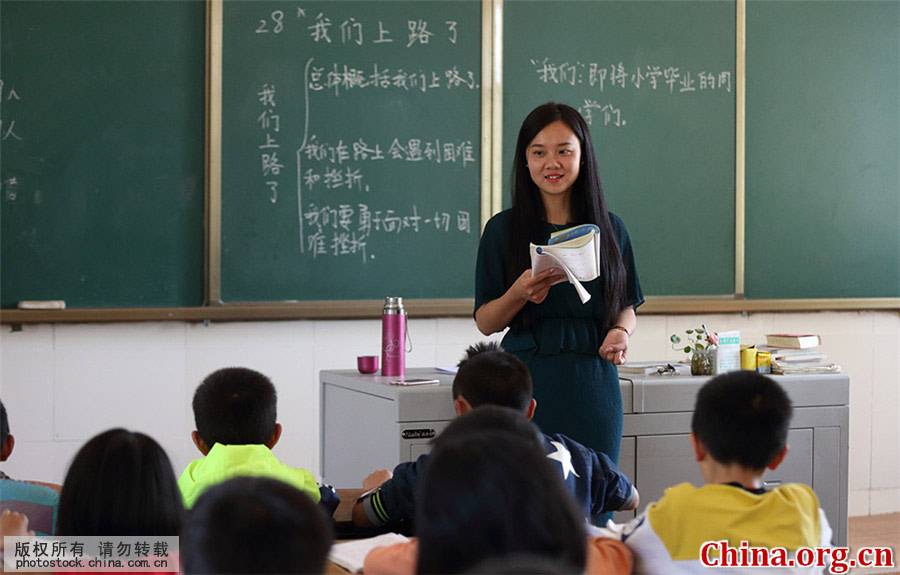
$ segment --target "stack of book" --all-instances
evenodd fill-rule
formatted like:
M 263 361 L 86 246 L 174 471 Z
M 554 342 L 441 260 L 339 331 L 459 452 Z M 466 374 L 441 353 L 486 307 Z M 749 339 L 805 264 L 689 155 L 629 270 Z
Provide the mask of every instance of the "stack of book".
M 766 334 L 767 341 L 765 346 L 757 346 L 757 350 L 769 352 L 772 360 L 772 373 L 781 374 L 840 373 L 841 369 L 837 364 L 827 361 L 827 356 L 820 352 L 821 339 L 819 335 L 811 334 L 798 335 L 790 334 Z

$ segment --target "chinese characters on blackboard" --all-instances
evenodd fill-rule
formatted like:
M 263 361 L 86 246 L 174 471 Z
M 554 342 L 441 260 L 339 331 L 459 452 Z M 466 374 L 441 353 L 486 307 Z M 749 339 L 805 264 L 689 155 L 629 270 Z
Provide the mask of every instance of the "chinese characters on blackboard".
M 639 90 L 662 91 L 670 95 L 683 94 L 695 92 L 722 91 L 730 93 L 732 89 L 732 75 L 730 71 L 696 71 L 684 70 L 676 66 L 644 65 L 629 69 L 621 62 L 605 65 L 595 62 L 553 62 L 548 58 L 529 60 L 537 81 L 544 84 L 577 86 L 585 85 L 595 91 L 606 94 L 620 90 Z M 627 124 L 621 109 L 610 103 L 603 103 L 588 97 L 578 109 L 590 125 L 623 127 Z
M 23 140 L 20 130 L 16 126 L 16 120 L 10 112 L 11 107 L 8 103 L 21 100 L 15 88 L 11 86 L 7 87 L 2 79 L 0 79 L 0 106 L 4 113 L 0 120 L 0 141 L 5 142 L 8 140 Z M 20 183 L 17 177 L 13 176 L 2 181 L 3 197 L 5 201 L 13 201 L 17 200 Z
M 416 58 L 361 64 L 346 49 L 335 55 L 341 61 L 330 61 L 332 49 L 339 46 L 351 49 L 394 44 L 399 50 L 439 49 L 457 44 L 461 27 L 456 20 L 431 21 L 421 18 L 405 18 L 405 28 L 400 29 L 396 21 L 366 20 L 353 17 L 332 17 L 328 12 L 297 7 L 296 12 L 275 9 L 251 24 L 258 37 L 304 37 L 312 52 L 296 67 L 303 72 L 302 94 L 277 91 L 282 82 L 277 75 L 264 76 L 254 92 L 259 104 L 257 121 L 260 137 L 258 151 L 261 199 L 281 206 L 279 191 L 282 185 L 290 185 L 282 176 L 292 170 L 296 176 L 300 252 L 315 259 L 330 256 L 356 256 L 362 263 L 377 257 L 371 241 L 375 236 L 415 234 L 427 231 L 449 234 L 478 234 L 471 221 L 479 217 L 465 209 L 448 209 L 445 202 L 439 206 L 426 196 L 394 206 L 396 189 L 386 188 L 383 174 L 404 174 L 412 164 L 426 164 L 435 170 L 478 171 L 478 151 L 473 140 L 449 133 L 437 133 L 426 124 L 418 134 L 364 136 L 330 124 L 316 111 L 317 104 L 365 91 L 388 95 L 392 98 L 425 97 L 436 92 L 481 90 L 478 72 L 458 65 L 424 65 Z M 285 125 L 278 103 L 304 101 L 304 127 Z M 281 153 L 288 147 L 296 151 L 293 155 Z

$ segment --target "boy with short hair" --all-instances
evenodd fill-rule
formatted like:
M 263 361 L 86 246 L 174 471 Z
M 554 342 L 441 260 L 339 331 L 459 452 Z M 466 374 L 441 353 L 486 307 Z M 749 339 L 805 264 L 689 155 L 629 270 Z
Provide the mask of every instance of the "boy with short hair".
M 622 538 L 635 554 L 635 573 L 704 572 L 709 569 L 701 563 L 702 546 L 709 541 L 727 541 L 730 547 L 739 549 L 745 540 L 751 547 L 780 548 L 795 552 L 800 547 L 830 547 L 831 530 L 812 489 L 802 484 L 785 484 L 768 491 L 762 486 L 765 469 L 776 469 L 787 454 L 786 440 L 792 413 L 791 402 L 782 388 L 772 379 L 754 371 L 742 370 L 719 375 L 708 382 L 698 392 L 692 422 L 691 442 L 706 485 L 698 488 L 686 482 L 669 488 L 661 499 L 625 527 Z
M 55 484 L 27 481 L 15 480 L 0 470 L 0 509 L 9 510 L 11 516 L 17 513 L 27 516 L 26 523 L 39 535 L 53 536 L 55 532 L 56 519 L 58 508 L 60 486 Z M 15 445 L 15 438 L 11 433 L 6 408 L 0 400 L 0 461 L 5 462 L 11 455 Z
M 478 343 L 468 348 L 453 382 L 453 395 L 457 416 L 483 405 L 491 405 L 511 408 L 531 419 L 536 408 L 536 401 L 532 396 L 532 380 L 527 366 L 514 356 L 503 351 L 497 343 Z M 630 481 L 605 454 L 590 449 L 563 435 L 548 436 L 541 433 L 542 446 L 545 453 L 562 475 L 565 484 L 587 517 L 595 516 L 605 512 L 634 509 L 638 503 L 638 493 Z M 387 472 L 377 472 L 370 476 L 389 477 L 374 491 L 366 494 L 357 501 L 353 508 L 353 522 L 358 526 L 382 526 L 388 524 L 396 527 L 409 521 L 414 516 L 414 495 L 419 475 L 428 457 L 426 453 L 413 462 L 403 462 L 396 467 L 392 476 Z
M 323 573 L 332 538 L 331 526 L 321 508 L 312 502 L 306 494 L 281 481 L 262 477 L 239 477 L 210 488 L 198 500 L 188 516 L 181 535 L 181 548 L 184 571 L 187 575 L 240 573 L 273 574 L 300 573 Z
M 340 500 L 331 486 L 319 484 L 311 472 L 300 468 L 292 468 L 280 462 L 271 451 L 280 438 L 283 429 L 277 421 L 277 395 L 274 385 L 265 375 L 248 368 L 232 367 L 218 370 L 206 377 L 194 394 L 192 405 L 197 429 L 191 433 L 194 444 L 205 457 L 191 462 L 177 481 L 187 509 L 191 508 L 201 493 L 210 487 L 237 476 L 264 476 L 283 481 L 301 490 L 332 513 Z

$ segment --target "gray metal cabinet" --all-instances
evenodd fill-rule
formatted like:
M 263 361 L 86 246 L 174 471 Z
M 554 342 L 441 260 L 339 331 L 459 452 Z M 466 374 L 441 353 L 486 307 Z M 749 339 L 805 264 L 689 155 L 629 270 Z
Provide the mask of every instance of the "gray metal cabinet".
M 440 384 L 414 387 L 389 386 L 389 378 L 346 370 L 321 372 L 322 429 L 321 460 L 324 480 L 338 487 L 359 487 L 364 476 L 379 468 L 391 469 L 401 461 L 411 461 L 429 450 L 429 442 L 455 416 L 451 393 L 452 376 L 429 369 L 410 369 L 407 377 L 440 379 Z M 813 376 L 774 376 L 790 395 L 795 409 L 788 440 L 789 453 L 779 468 L 763 476 L 768 487 L 788 482 L 801 482 L 813 487 L 835 533 L 835 545 L 845 545 L 847 540 L 849 421 L 849 378 L 845 375 L 817 375 Z M 642 502 L 638 512 L 663 495 L 665 488 L 686 481 L 699 485 L 703 483 L 688 437 L 695 395 L 708 377 L 653 376 L 620 378 L 623 400 L 624 422 L 619 465 L 640 490 Z M 636 513 L 616 513 L 616 521 L 623 522 Z
M 764 476 L 765 486 L 772 488 L 782 483 L 795 482 L 810 485 L 816 493 L 834 531 L 836 545 L 845 545 L 847 539 L 849 425 L 849 377 L 842 374 L 773 376 L 786 390 L 792 401 L 794 412 L 788 437 L 789 452 L 777 470 L 768 470 Z M 641 494 L 641 503 L 637 513 L 662 496 L 666 487 L 687 481 L 700 486 L 703 481 L 688 438 L 694 399 L 698 390 L 710 377 L 687 377 L 655 376 L 620 377 L 624 412 L 622 449 L 619 464 L 620 468 L 633 479 Z M 622 522 L 636 514 L 632 512 L 616 514 L 616 522 Z
M 339 488 L 361 487 L 363 478 L 377 469 L 392 469 L 400 462 L 413 460 L 430 449 L 429 443 L 455 416 L 451 389 L 453 376 L 426 369 L 408 369 L 406 377 L 438 379 L 441 384 L 404 387 L 390 385 L 389 381 L 397 378 L 361 374 L 354 370 L 320 371 L 321 391 L 321 462 L 324 481 Z

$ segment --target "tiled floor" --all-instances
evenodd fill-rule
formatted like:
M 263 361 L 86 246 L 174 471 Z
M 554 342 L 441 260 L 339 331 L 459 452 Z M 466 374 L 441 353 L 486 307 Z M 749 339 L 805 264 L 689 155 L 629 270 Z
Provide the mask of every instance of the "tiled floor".
M 850 517 L 848 535 L 852 556 L 855 556 L 856 550 L 865 547 L 891 547 L 894 551 L 894 568 L 855 568 L 849 572 L 861 575 L 890 574 L 900 574 L 897 554 L 900 550 L 900 513 L 858 517 Z

